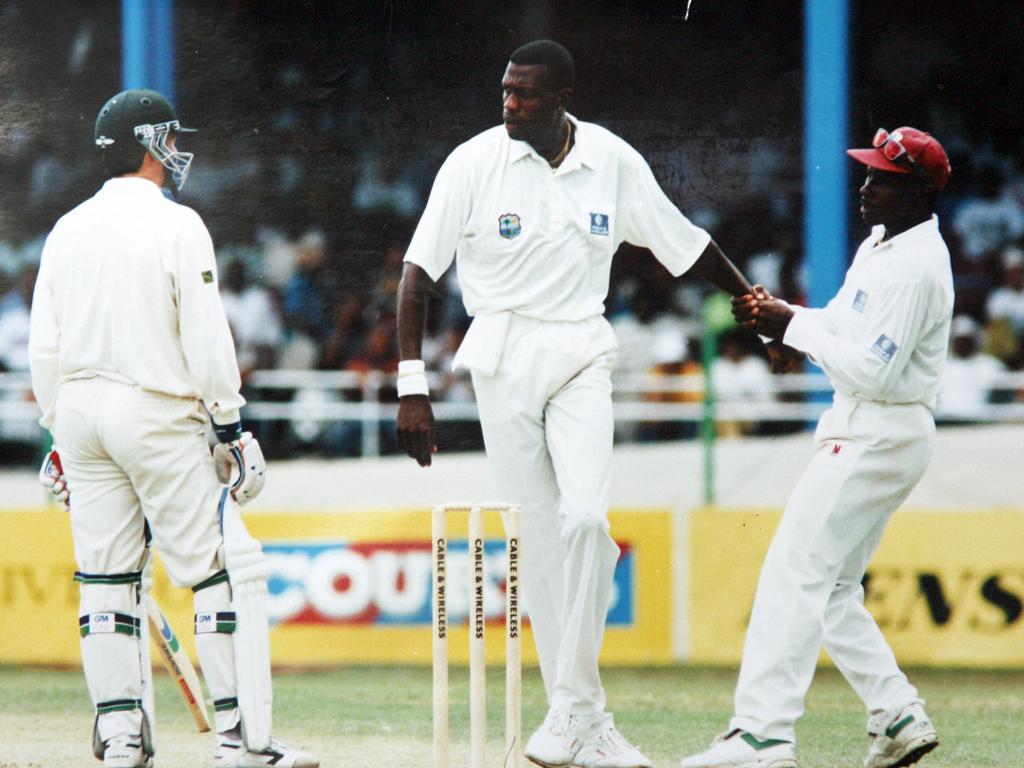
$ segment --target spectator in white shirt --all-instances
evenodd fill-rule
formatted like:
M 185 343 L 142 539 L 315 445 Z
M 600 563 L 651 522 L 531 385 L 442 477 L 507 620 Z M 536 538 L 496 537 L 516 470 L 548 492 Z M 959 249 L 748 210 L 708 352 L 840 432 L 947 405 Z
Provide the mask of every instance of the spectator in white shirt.
M 267 290 L 250 282 L 246 266 L 240 259 L 234 259 L 227 265 L 222 283 L 221 300 L 235 340 L 239 364 L 243 377 L 251 370 L 272 367 L 275 361 L 276 351 L 284 339 L 278 308 Z
M 937 414 L 938 418 L 958 421 L 983 419 L 985 408 L 991 401 L 993 390 L 1006 367 L 996 358 L 981 351 L 982 345 L 981 329 L 973 319 L 966 315 L 959 315 L 953 319 L 951 334 L 951 351 L 942 380 L 938 399 Z
M 716 399 L 721 404 L 741 403 L 762 404 L 770 402 L 773 389 L 772 377 L 768 363 L 762 358 L 752 354 L 744 345 L 744 337 L 737 331 L 724 334 L 721 338 L 721 354 L 711 365 L 712 381 Z M 737 437 L 752 432 L 756 426 L 755 422 L 736 419 L 727 419 L 719 422 L 719 435 L 723 437 Z
M 29 328 L 29 311 L 35 279 L 35 268 L 25 268 L 18 277 L 13 288 L 4 296 L 0 310 L 0 370 L 9 371 L 27 371 L 29 367 L 28 350 Z
M 963 254 L 970 262 L 982 262 L 996 253 L 1009 242 L 1024 235 L 1024 212 L 1012 197 L 1005 193 L 1002 174 L 997 167 L 983 168 L 979 173 L 980 196 L 969 199 L 962 204 L 954 215 L 952 225 L 961 240 Z
M 1003 284 L 991 293 L 986 305 L 987 314 L 990 320 L 1008 320 L 1019 340 L 1024 334 L 1024 250 L 1016 246 L 1012 246 L 1005 249 L 1002 254 Z

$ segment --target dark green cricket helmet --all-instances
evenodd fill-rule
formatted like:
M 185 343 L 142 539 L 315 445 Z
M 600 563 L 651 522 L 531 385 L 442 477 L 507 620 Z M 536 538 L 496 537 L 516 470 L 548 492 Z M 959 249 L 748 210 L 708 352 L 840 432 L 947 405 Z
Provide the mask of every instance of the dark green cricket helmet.
M 180 189 L 186 179 L 193 154 L 178 151 L 167 143 L 172 134 L 195 131 L 181 126 L 174 108 L 166 98 L 158 92 L 147 89 L 132 89 L 118 93 L 107 101 L 98 114 L 95 125 L 95 145 L 101 151 L 108 176 L 116 176 L 136 171 L 142 162 L 145 152 L 149 153 L 171 171 L 176 185 Z

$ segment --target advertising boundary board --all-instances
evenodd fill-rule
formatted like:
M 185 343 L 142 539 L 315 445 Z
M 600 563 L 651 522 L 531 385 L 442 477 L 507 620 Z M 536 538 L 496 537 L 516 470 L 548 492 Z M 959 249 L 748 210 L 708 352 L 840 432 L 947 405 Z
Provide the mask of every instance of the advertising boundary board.
M 429 575 L 430 513 L 426 510 L 266 513 L 245 515 L 250 531 L 263 542 L 270 572 L 271 646 L 275 665 L 315 666 L 343 663 L 430 663 Z M 0 539 L 0 609 L 5 621 L 0 635 L 0 663 L 79 665 L 78 589 L 71 579 L 74 566 L 68 515 L 57 511 L 0 512 L 4 534 Z M 674 661 L 672 636 L 673 614 L 672 516 L 667 510 L 615 511 L 610 514 L 612 535 L 622 548 L 602 658 L 605 664 L 664 664 Z M 498 512 L 484 514 L 489 591 L 487 660 L 495 664 L 503 655 L 501 624 L 504 537 Z M 468 632 L 459 614 L 460 551 L 465 556 L 466 517 L 455 514 L 450 521 L 453 625 L 450 646 L 451 661 L 464 664 L 468 659 Z M 158 561 L 153 593 L 194 660 L 192 592 L 172 586 Z M 525 664 L 537 663 L 528 623 L 522 650 Z
M 1024 556 L 1020 545 L 1024 538 L 1024 514 L 1015 510 L 947 512 L 898 511 L 891 520 L 865 577 L 865 603 L 878 622 L 901 664 L 997 668 L 1024 667 Z M 690 662 L 736 666 L 740 661 L 746 628 L 762 561 L 781 514 L 776 510 L 749 510 L 697 509 L 690 513 Z
M 264 541 L 271 568 L 272 646 L 277 665 L 315 666 L 342 663 L 429 663 L 429 625 L 425 592 L 411 604 L 403 599 L 405 580 L 415 573 L 421 590 L 429 559 L 429 510 L 249 514 L 246 518 L 254 533 Z M 1015 509 L 953 512 L 897 511 L 869 568 L 865 601 L 903 664 L 997 668 L 1024 667 L 1024 559 L 1019 552 L 1024 536 L 1024 514 Z M 674 515 L 666 510 L 616 510 L 611 515 L 612 533 L 623 549 L 603 655 L 604 664 L 645 665 L 682 661 L 719 665 L 738 665 L 759 569 L 780 514 L 775 510 L 701 508 Z M 56 510 L 0 512 L 0 663 L 79 665 L 78 588 L 70 579 L 74 568 L 68 516 Z M 485 520 L 490 590 L 488 661 L 495 664 L 501 658 L 500 622 L 503 534 L 496 512 Z M 159 566 L 153 592 L 191 654 L 193 649 L 191 592 L 172 587 Z M 396 574 L 406 567 L 384 599 L 378 594 L 364 611 L 341 600 L 331 591 L 350 592 L 352 573 Z M 466 521 L 455 515 L 451 521 L 452 567 L 458 569 Z M 453 662 L 465 663 L 468 645 L 464 626 L 454 623 L 451 648 Z M 523 654 L 528 664 L 537 662 L 528 628 Z M 301 590 L 290 573 L 313 574 Z M 453 597 L 453 622 L 459 620 L 458 597 Z

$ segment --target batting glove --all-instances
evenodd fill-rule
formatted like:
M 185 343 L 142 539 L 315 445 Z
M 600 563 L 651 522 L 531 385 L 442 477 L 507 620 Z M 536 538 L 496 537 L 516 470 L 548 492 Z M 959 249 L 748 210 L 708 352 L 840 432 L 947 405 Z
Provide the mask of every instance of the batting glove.
M 69 510 L 69 500 L 70 494 L 60 461 L 58 450 L 54 447 L 45 456 L 38 475 L 40 483 L 54 496 L 56 500 L 64 505 Z
M 235 501 L 243 505 L 254 499 L 261 491 L 265 482 L 266 466 L 260 445 L 250 432 L 242 432 L 240 438 L 216 445 L 213 450 L 213 458 L 218 479 L 223 484 L 228 485 L 231 494 Z

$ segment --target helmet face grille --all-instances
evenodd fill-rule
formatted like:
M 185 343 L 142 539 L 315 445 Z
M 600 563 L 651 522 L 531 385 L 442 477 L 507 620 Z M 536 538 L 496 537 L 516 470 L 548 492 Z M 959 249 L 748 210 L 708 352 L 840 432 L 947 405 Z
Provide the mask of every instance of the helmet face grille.
M 193 158 L 193 153 L 180 152 L 167 143 L 172 133 L 180 129 L 180 123 L 176 120 L 155 124 L 142 124 L 134 127 L 133 132 L 136 139 L 145 148 L 171 172 L 176 186 L 180 190 L 184 184 Z

